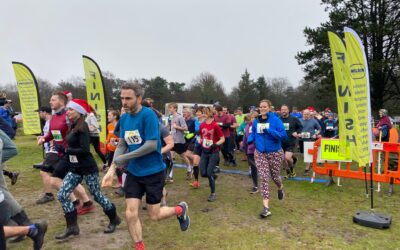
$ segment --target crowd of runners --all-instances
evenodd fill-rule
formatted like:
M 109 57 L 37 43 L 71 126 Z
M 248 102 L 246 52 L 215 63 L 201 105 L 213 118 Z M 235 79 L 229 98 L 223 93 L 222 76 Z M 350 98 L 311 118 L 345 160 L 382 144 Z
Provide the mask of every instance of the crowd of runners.
M 96 111 L 84 100 L 73 98 L 69 91 L 53 93 L 49 102 L 50 107 L 41 107 L 38 111 L 44 123 L 42 136 L 37 137 L 37 145 L 43 145 L 45 155 L 43 163 L 34 165 L 39 169 L 43 185 L 43 194 L 35 201 L 39 205 L 58 200 L 63 210 L 66 226 L 65 230 L 54 237 L 58 240 L 64 240 L 80 233 L 77 216 L 87 214 L 95 209 L 94 201 L 100 205 L 109 221 L 104 230 L 105 235 L 115 232 L 121 222 L 115 204 L 103 194 L 102 188 L 113 186 L 117 195 L 125 196 L 126 208 L 125 216 L 130 235 L 136 249 L 144 249 L 141 221 L 139 217 L 139 210 L 145 208 L 152 220 L 160 220 L 175 216 L 182 231 L 188 230 L 190 223 L 188 204 L 184 201 L 174 206 L 168 206 L 166 184 L 174 182 L 174 163 L 181 159 L 186 168 L 186 177 L 190 182 L 191 188 L 197 189 L 206 186 L 200 177 L 207 178 L 210 193 L 208 197 L 203 197 L 209 202 L 218 202 L 216 181 L 221 167 L 236 168 L 239 160 L 248 162 L 251 185 L 249 190 L 251 194 L 261 193 L 262 201 L 260 217 L 265 218 L 271 215 L 270 205 L 271 193 L 268 180 L 273 180 L 277 187 L 277 198 L 281 200 L 286 197 L 280 171 L 284 168 L 284 177 L 291 178 L 296 176 L 297 152 L 303 153 L 304 142 L 316 140 L 321 137 L 330 138 L 338 138 L 338 120 L 336 115 L 328 108 L 318 113 L 312 106 L 300 111 L 283 103 L 279 109 L 274 107 L 269 100 L 261 100 L 244 112 L 240 106 L 231 113 L 228 108 L 222 105 L 185 107 L 182 114 L 178 114 L 178 104 L 168 103 L 167 123 L 163 118 L 163 114 L 154 108 L 152 98 L 144 98 L 144 92 L 140 85 L 128 84 L 121 87 L 121 110 L 108 110 L 107 118 L 108 122 L 107 154 L 103 154 L 100 148 L 100 128 L 96 118 Z M 6 187 L 4 175 L 9 176 L 14 185 L 19 174 L 4 170 L 4 162 L 18 154 L 12 139 L 15 135 L 7 134 L 13 124 L 6 127 L 0 115 L 0 149 L 3 174 L 0 175 L 0 226 L 0 249 L 5 249 L 5 238 L 13 237 L 14 242 L 22 241 L 26 235 L 34 241 L 34 249 L 41 249 L 47 228 L 47 221 L 31 222 L 28 216 Z M 383 141 L 387 139 L 392 124 L 385 110 L 380 110 L 381 118 L 377 126 Z M 90 150 L 92 144 L 103 165 L 99 168 Z M 303 175 L 307 176 L 311 173 L 309 164 L 305 169 Z M 102 180 L 99 175 L 99 169 L 105 174 Z M 87 185 L 90 195 L 86 193 L 83 183 Z M 116 174 L 117 180 L 116 185 L 112 185 Z

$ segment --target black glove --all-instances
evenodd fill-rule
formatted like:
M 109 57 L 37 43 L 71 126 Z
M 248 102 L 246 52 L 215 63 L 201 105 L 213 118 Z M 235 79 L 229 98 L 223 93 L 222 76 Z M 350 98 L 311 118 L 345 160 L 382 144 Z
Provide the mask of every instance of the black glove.
M 230 128 L 231 124 L 229 123 L 223 123 L 221 127 L 227 129 L 225 128 Z
M 213 151 L 219 147 L 217 144 L 213 143 L 210 147 L 211 150 Z

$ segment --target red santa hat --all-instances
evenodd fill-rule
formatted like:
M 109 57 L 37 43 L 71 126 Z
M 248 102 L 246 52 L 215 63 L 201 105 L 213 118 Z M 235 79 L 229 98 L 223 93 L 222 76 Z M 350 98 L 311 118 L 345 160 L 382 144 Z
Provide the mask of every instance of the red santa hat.
M 72 93 L 69 91 L 64 91 L 63 93 L 67 96 L 71 96 L 72 98 Z
M 312 106 L 310 106 L 306 108 L 311 112 L 314 112 L 315 110 L 316 109 Z
M 91 112 L 90 107 L 90 105 L 85 101 L 87 100 L 77 99 L 73 99 L 67 103 L 67 108 L 71 108 L 75 110 L 79 113 L 83 115 L 87 115 L 86 114 Z

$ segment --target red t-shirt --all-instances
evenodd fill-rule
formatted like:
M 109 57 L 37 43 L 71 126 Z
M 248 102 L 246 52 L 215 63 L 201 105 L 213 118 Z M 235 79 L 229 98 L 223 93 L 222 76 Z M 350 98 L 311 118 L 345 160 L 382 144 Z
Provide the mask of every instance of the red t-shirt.
M 67 111 L 63 110 L 62 111 L 52 115 L 52 117 L 50 121 L 49 130 L 47 134 L 46 134 L 44 138 L 46 143 L 52 140 L 53 140 L 54 144 L 57 145 L 62 146 L 63 150 L 67 148 L 67 143 L 65 139 L 66 136 L 69 128 L 67 122 L 66 112 Z M 57 151 L 61 149 L 60 148 L 56 146 Z
M 200 128 L 200 145 L 201 145 L 203 149 L 209 150 L 212 144 L 213 144 L 219 141 L 221 137 L 225 136 L 224 135 L 221 128 L 219 126 L 215 121 L 212 121 L 209 125 L 205 122 L 201 123 Z M 219 150 L 219 148 L 217 148 L 214 152 Z
M 215 122 L 216 120 L 217 125 L 221 126 L 223 124 L 229 123 L 231 124 L 232 122 L 230 116 L 226 114 L 224 114 L 221 116 L 215 115 L 214 118 Z M 230 136 L 230 128 L 222 128 L 222 131 L 225 138 L 229 138 Z

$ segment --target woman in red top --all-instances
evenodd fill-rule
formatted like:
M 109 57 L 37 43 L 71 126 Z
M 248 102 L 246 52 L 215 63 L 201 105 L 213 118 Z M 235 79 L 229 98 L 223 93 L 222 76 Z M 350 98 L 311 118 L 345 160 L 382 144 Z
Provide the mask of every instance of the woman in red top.
M 211 193 L 208 199 L 208 201 L 212 202 L 216 200 L 215 187 L 215 178 L 214 169 L 216 165 L 219 160 L 219 156 L 220 146 L 225 142 L 225 138 L 221 129 L 218 124 L 214 120 L 214 109 L 210 107 L 206 107 L 202 110 L 206 118 L 206 119 L 200 126 L 200 144 L 202 148 L 202 152 L 200 162 L 200 169 L 202 177 L 208 177 Z

